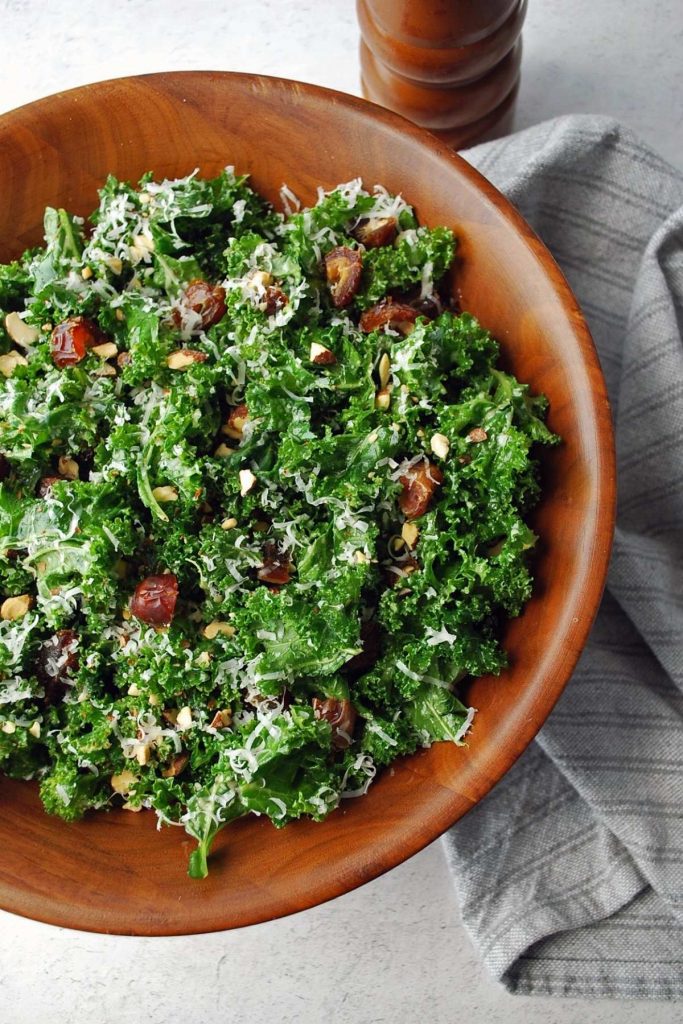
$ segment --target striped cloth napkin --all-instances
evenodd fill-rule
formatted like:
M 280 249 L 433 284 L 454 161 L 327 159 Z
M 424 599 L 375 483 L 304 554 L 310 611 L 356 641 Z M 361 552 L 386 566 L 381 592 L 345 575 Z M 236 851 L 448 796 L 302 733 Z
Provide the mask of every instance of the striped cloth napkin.
M 471 150 L 464 155 L 512 200 L 552 251 L 578 297 L 593 334 L 609 390 L 616 424 L 619 494 L 615 543 L 605 596 L 587 648 L 560 701 L 534 743 L 488 797 L 447 833 L 443 840 L 466 926 L 490 971 L 513 992 L 547 995 L 676 998 L 683 994 L 683 177 L 619 125 L 602 117 L 571 116 Z

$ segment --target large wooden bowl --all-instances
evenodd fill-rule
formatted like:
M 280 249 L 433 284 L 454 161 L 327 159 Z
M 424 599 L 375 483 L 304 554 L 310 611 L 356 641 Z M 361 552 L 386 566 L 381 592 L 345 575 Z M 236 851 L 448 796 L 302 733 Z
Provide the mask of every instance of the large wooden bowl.
M 85 215 L 96 205 L 96 191 L 109 172 L 134 181 L 150 168 L 157 176 L 180 176 L 196 168 L 211 176 L 228 163 L 251 175 L 253 186 L 275 201 L 284 181 L 305 201 L 314 201 L 318 184 L 328 188 L 357 176 L 405 194 L 424 223 L 452 225 L 461 241 L 454 282 L 464 309 L 471 311 L 502 341 L 505 361 L 520 378 L 551 398 L 550 426 L 565 439 L 544 461 L 544 498 L 533 523 L 540 536 L 534 595 L 522 617 L 508 625 L 505 637 L 511 667 L 498 678 L 479 678 L 467 697 L 479 711 L 466 749 L 443 743 L 398 763 L 377 782 L 364 799 L 348 801 L 324 823 L 299 822 L 277 832 L 267 820 L 251 818 L 232 825 L 217 838 L 209 879 L 194 882 L 185 875 L 190 842 L 181 829 L 156 830 L 154 814 L 96 813 L 82 823 L 67 824 L 42 812 L 34 783 L 0 782 L 0 907 L 49 923 L 92 931 L 155 935 L 205 932 L 250 924 L 304 909 L 359 886 L 419 851 L 469 810 L 499 780 L 536 734 L 566 684 L 585 642 L 601 596 L 613 532 L 614 466 L 610 413 L 596 353 L 577 303 L 553 259 L 514 209 L 472 168 L 424 131 L 364 101 L 295 82 L 236 74 L 189 72 L 115 80 L 59 94 L 0 117 L 0 259 L 7 260 L 41 240 L 43 207 L 49 203 Z

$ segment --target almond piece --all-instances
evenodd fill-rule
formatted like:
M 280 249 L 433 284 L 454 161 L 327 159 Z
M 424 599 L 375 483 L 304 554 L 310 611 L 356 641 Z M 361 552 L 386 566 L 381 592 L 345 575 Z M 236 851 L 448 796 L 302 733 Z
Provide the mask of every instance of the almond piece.
M 193 723 L 192 712 L 190 706 L 183 706 L 178 712 L 176 720 L 176 726 L 180 729 L 185 730 L 191 728 Z
M 378 370 L 380 385 L 382 389 L 386 388 L 390 378 L 391 370 L 391 365 L 389 356 L 387 353 L 383 353 L 379 363 Z
M 431 438 L 430 443 L 431 451 L 438 457 L 444 459 L 448 456 L 450 445 L 449 439 L 443 434 L 439 433 L 435 433 Z
M 467 440 L 471 443 L 480 443 L 487 440 L 488 436 L 485 430 L 480 427 L 476 427 L 467 434 Z
M 230 456 L 236 450 L 230 447 L 224 443 L 221 443 L 215 450 L 213 454 L 215 458 L 226 458 Z
M 235 627 L 224 621 L 218 620 L 214 620 L 202 630 L 203 636 L 207 639 L 211 640 L 215 639 L 217 635 L 233 636 L 236 632 Z
M 240 491 L 240 495 L 244 497 L 254 486 L 256 482 L 256 478 L 250 469 L 244 469 L 239 471 Z
M 222 709 L 216 712 L 208 728 L 218 729 L 229 728 L 232 722 L 232 710 L 228 708 L 226 709 Z
M 162 485 L 152 489 L 152 494 L 157 502 L 174 502 L 178 500 L 178 492 L 175 487 L 168 485 Z
M 166 361 L 168 368 L 175 371 L 184 370 L 193 364 L 199 362 L 204 362 L 207 358 L 206 354 L 197 350 L 189 349 L 178 349 L 169 354 Z
M 237 519 L 233 517 L 225 518 L 221 523 L 221 528 L 224 530 L 229 530 L 235 528 L 237 525 Z
M 13 374 L 17 366 L 24 366 L 28 365 L 27 360 L 18 352 L 13 350 L 5 354 L 0 355 L 0 371 L 6 378 L 10 378 Z
M 37 342 L 40 336 L 40 331 L 34 327 L 26 323 L 17 312 L 11 312 L 6 315 L 5 320 L 5 328 L 10 337 L 15 343 L 24 348 L 28 348 Z
M 58 472 L 60 476 L 66 479 L 74 481 L 79 479 L 79 465 L 73 458 L 66 456 L 60 456 L 58 462 Z
M 383 388 L 376 393 L 375 402 L 375 408 L 386 411 L 390 408 L 391 402 L 391 395 L 388 388 Z
M 106 342 L 92 347 L 91 351 L 103 360 L 106 360 L 115 357 L 118 353 L 118 349 L 115 343 L 111 342 Z
M 138 778 L 129 769 L 124 769 L 121 773 L 112 775 L 110 779 L 110 785 L 115 792 L 126 796 Z
M 32 603 L 32 599 L 30 595 L 25 594 L 12 597 L 6 598 L 0 607 L 0 618 L 7 621 L 14 621 L 23 617 L 29 610 Z
M 403 524 L 401 534 L 402 538 L 410 549 L 415 549 L 419 535 L 419 528 L 414 522 L 407 522 Z
M 310 346 L 309 357 L 311 362 L 317 365 L 332 365 L 337 362 L 335 354 L 331 350 L 313 341 Z

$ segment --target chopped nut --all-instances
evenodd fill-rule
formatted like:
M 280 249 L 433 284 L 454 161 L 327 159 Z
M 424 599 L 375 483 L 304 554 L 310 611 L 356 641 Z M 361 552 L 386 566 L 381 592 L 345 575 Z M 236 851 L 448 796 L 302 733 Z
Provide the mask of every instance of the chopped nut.
M 232 722 L 232 710 L 228 708 L 217 711 L 208 728 L 218 729 L 229 728 Z
M 160 702 L 158 696 L 155 694 L 149 694 L 148 699 L 148 703 L 152 706 L 158 706 Z
M 178 492 L 175 487 L 168 485 L 162 485 L 152 489 L 152 494 L 157 502 L 174 502 L 178 500 Z
M 408 546 L 411 549 L 415 548 L 419 535 L 419 528 L 414 522 L 407 522 L 403 524 L 401 534 L 402 538 Z
M 168 356 L 166 361 L 168 368 L 175 371 L 187 369 L 188 367 L 197 362 L 203 362 L 207 358 L 206 354 L 197 350 L 189 349 L 177 349 Z
M 5 327 L 12 341 L 24 348 L 28 348 L 36 342 L 40 336 L 40 332 L 34 327 L 26 323 L 17 312 L 11 312 L 6 315 L 5 320 Z
M 202 631 L 204 637 L 209 640 L 213 640 L 218 634 L 229 636 L 233 636 L 236 632 L 235 627 L 225 621 L 217 620 L 213 620 Z
M 211 654 L 207 651 L 202 651 L 195 660 L 195 664 L 201 667 L 206 667 L 210 664 L 211 660 Z
M 375 398 L 375 408 L 385 411 L 389 409 L 391 404 L 391 395 L 388 388 L 383 388 L 377 392 Z
M 214 457 L 219 458 L 225 458 L 230 456 L 236 450 L 223 443 L 222 443 L 214 450 Z
M 2 732 L 9 734 L 14 734 L 16 731 L 16 723 L 9 721 L 5 721 L 2 726 Z
M 405 545 L 405 539 L 401 536 L 395 535 L 390 538 L 389 545 L 391 551 L 396 554 L 402 550 Z
M 0 607 L 0 618 L 7 621 L 13 621 L 22 618 L 28 611 L 32 603 L 32 599 L 29 594 L 6 598 Z
M 115 367 L 110 364 L 105 362 L 95 371 L 95 375 L 99 377 L 116 377 L 116 371 Z
M 89 266 L 85 266 L 81 272 L 81 277 L 85 280 L 89 280 L 93 275 L 93 271 Z
M 316 342 L 312 342 L 310 346 L 309 357 L 311 362 L 317 365 L 332 365 L 337 362 L 335 354 L 328 348 Z
M 355 559 L 358 564 L 365 564 L 369 562 L 368 555 L 364 551 L 360 550 L 355 550 L 354 555 Z
M 223 520 L 220 527 L 224 530 L 229 530 L 235 528 L 237 525 L 237 519 L 233 517 L 230 517 Z
M 115 314 L 116 319 L 120 322 L 123 322 L 125 319 L 125 315 L 122 309 L 121 308 L 117 308 Z
M 38 721 L 34 721 L 27 731 L 36 739 L 40 738 L 41 732 L 41 725 Z
M 437 457 L 445 459 L 448 455 L 450 444 L 449 439 L 444 434 L 436 433 L 431 437 L 430 444 L 431 450 Z
M 255 270 L 249 275 L 246 286 L 255 291 L 265 290 L 272 282 L 272 276 L 269 272 L 260 270 Z
M 118 349 L 115 343 L 111 342 L 106 342 L 92 347 L 91 351 L 99 357 L 104 360 L 110 359 L 118 354 Z
M 110 781 L 110 785 L 114 791 L 122 795 L 127 795 L 131 788 L 138 779 L 129 769 L 124 769 L 121 773 L 112 775 Z
M 476 427 L 467 434 L 467 440 L 472 443 L 480 443 L 487 440 L 488 436 L 485 430 L 480 427 Z
M 168 778 L 175 777 L 181 773 L 189 762 L 189 754 L 185 753 L 181 753 L 174 757 L 168 768 L 164 769 L 161 773 L 163 777 Z
M 24 366 L 28 365 L 26 359 L 18 352 L 13 350 L 0 356 L 0 371 L 6 378 L 10 378 L 18 366 Z
M 67 480 L 79 480 L 79 465 L 73 458 L 65 456 L 60 456 L 58 462 L 58 473 Z
M 242 440 L 244 427 L 248 420 L 248 408 L 245 404 L 241 404 L 231 410 L 228 420 L 221 429 L 223 433 L 235 440 Z
M 378 372 L 380 384 L 382 389 L 386 388 L 390 378 L 391 370 L 391 365 L 389 356 L 387 353 L 383 353 L 379 363 Z
M 256 478 L 250 469 L 239 470 L 240 494 L 244 497 L 252 489 L 256 482 Z
M 144 743 L 140 743 L 135 746 L 135 756 L 138 763 L 142 766 L 148 764 L 151 758 L 151 753 L 150 746 Z
M 134 805 L 129 801 L 128 801 L 122 805 L 122 809 L 135 813 L 139 813 L 142 808 L 138 805 Z
M 114 256 L 110 256 L 105 258 L 104 262 L 115 275 L 120 275 L 123 268 L 123 264 L 120 258 Z M 119 310 L 117 310 L 117 319 L 118 315 Z
M 136 683 L 132 683 L 129 687 L 127 691 L 128 695 L 131 696 L 137 697 L 141 695 L 141 691 Z
M 178 712 L 176 722 L 177 727 L 184 730 L 192 727 L 193 721 L 191 708 L 188 706 L 183 706 Z

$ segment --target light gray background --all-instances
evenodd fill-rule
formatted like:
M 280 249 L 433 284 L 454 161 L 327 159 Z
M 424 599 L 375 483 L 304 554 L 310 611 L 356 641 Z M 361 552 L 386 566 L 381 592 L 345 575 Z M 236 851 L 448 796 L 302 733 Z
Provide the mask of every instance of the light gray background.
M 338 900 L 294 917 L 233 933 L 173 939 L 129 939 L 63 931 L 0 913 L 0 1019 L 3 1024 L 225 1024 L 262 1020 L 282 1024 L 352 1021 L 356 1024 L 449 1024 L 466 1020 L 484 1024 L 674 1024 L 681 1007 L 657 1004 L 538 999 L 509 996 L 486 976 L 460 923 L 438 843 L 389 874 Z M 0 113 L 49 93 L 103 78 L 174 68 L 209 68 L 252 71 L 295 78 L 358 93 L 357 32 L 353 0 L 210 0 L 64 0 L 48 4 L 34 0 L 0 0 Z M 600 112 L 620 117 L 677 166 L 683 166 L 683 2 L 673 0 L 530 0 L 517 122 L 520 128 L 563 112 Z

